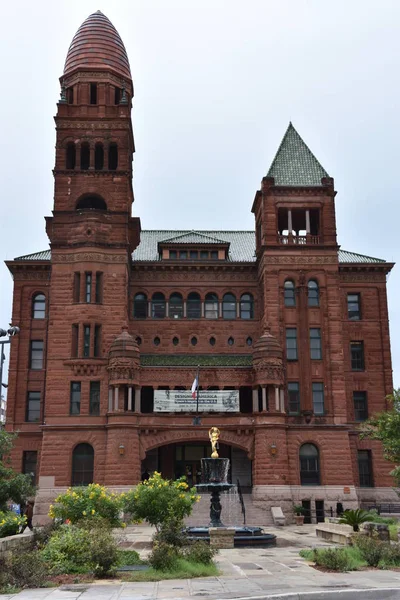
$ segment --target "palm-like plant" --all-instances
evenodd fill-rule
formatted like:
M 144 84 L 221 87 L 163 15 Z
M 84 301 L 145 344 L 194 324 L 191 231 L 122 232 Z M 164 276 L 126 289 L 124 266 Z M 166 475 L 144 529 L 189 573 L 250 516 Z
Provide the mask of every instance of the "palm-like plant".
M 374 520 L 374 517 L 369 512 L 362 509 L 357 509 L 353 510 L 346 510 L 342 515 L 338 523 L 352 525 L 354 533 L 359 531 L 359 525 L 365 522 L 369 522 Z

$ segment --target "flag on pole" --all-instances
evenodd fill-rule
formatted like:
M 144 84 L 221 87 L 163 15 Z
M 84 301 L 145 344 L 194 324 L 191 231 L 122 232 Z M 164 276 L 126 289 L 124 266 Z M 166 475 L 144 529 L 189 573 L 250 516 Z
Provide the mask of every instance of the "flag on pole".
M 193 400 L 194 399 L 196 398 L 196 392 L 198 385 L 198 374 L 196 374 L 196 376 L 193 382 L 191 390 Z

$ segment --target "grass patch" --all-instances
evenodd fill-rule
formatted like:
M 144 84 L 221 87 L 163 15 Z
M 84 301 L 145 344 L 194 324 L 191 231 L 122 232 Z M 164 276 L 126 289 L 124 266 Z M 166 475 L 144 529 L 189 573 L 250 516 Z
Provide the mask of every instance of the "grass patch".
M 305 549 L 300 550 L 299 555 L 308 561 L 313 562 L 318 566 L 328 570 L 342 572 L 358 570 L 368 565 L 363 558 L 361 552 L 357 546 L 347 546 L 340 548 L 333 548 Z
M 389 528 L 390 539 L 393 541 L 397 542 L 398 540 L 398 524 L 396 521 L 396 524 L 389 524 L 388 528 Z
M 154 581 L 158 581 L 170 579 L 183 579 L 201 577 L 208 577 L 220 575 L 217 567 L 214 563 L 207 565 L 192 562 L 182 559 L 178 559 L 176 570 L 164 571 L 156 570 L 152 568 L 146 571 L 141 571 L 125 574 L 119 578 L 123 580 L 131 582 Z
M 134 550 L 118 550 L 118 567 L 133 565 L 139 565 L 144 563 L 140 558 L 139 554 Z

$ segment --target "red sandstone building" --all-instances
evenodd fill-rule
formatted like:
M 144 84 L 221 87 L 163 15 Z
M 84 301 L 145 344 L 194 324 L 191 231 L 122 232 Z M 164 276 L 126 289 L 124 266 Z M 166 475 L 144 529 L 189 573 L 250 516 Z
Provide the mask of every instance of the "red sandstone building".
M 144 471 L 158 469 L 168 478 L 185 473 L 193 484 L 199 477 L 200 458 L 209 452 L 208 431 L 212 425 L 221 428 L 220 455 L 231 457 L 231 479 L 251 494 L 247 498 L 267 509 L 278 504 L 290 516 L 292 504 L 303 502 L 315 514 L 341 501 L 347 508 L 364 501 L 392 498 L 390 465 L 384 461 L 379 444 L 358 440 L 357 425 L 373 412 L 385 409 L 385 396 L 393 391 L 385 277 L 393 265 L 385 261 L 341 250 L 337 243 L 334 183 L 291 124 L 251 206 L 255 221 L 254 231 L 142 231 L 139 218 L 133 216 L 132 160 L 135 148 L 131 119 L 133 87 L 127 54 L 117 31 L 103 14 L 97 11 L 84 22 L 73 39 L 65 63 L 60 101 L 57 106 L 54 211 L 45 221 L 51 249 L 6 262 L 14 278 L 13 321 L 22 331 L 12 340 L 6 428 L 20 432 L 13 458 L 16 468 L 34 474 L 38 487 L 36 518 L 46 515 L 49 501 L 64 487 L 94 481 L 119 489 L 136 485 Z M 189 389 L 200 364 L 200 424 L 193 424 L 194 405 Z

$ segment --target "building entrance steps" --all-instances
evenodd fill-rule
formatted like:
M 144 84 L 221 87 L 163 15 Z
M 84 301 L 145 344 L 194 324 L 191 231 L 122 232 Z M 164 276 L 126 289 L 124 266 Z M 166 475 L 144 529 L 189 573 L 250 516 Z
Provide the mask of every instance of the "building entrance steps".
M 251 494 L 244 494 L 243 498 L 246 514 L 246 525 L 253 526 L 270 526 L 274 525 L 271 513 L 270 507 L 258 501 L 254 500 Z M 222 522 L 227 526 L 238 525 L 243 525 L 243 516 L 238 496 L 235 490 L 228 492 L 221 493 L 221 502 L 222 506 L 221 517 Z M 200 502 L 196 504 L 190 517 L 184 522 L 189 526 L 200 526 L 208 525 L 210 518 L 210 494 L 206 493 L 202 493 Z

